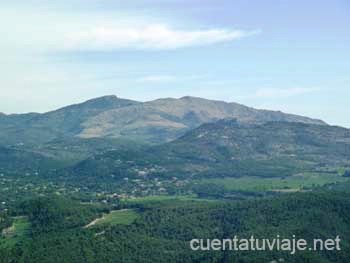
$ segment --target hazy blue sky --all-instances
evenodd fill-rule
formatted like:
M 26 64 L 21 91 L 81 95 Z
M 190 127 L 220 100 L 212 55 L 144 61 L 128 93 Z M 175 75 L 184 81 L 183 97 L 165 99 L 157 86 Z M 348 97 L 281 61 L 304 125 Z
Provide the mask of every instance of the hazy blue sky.
M 161 97 L 179 97 L 187 95 L 237 102 L 259 108 L 279 110 L 323 119 L 330 123 L 350 127 L 350 2 L 346 0 L 135 0 L 11 0 L 0 3 L 0 111 L 7 113 L 35 111 L 41 112 L 94 97 L 110 94 L 138 100 L 149 100 Z

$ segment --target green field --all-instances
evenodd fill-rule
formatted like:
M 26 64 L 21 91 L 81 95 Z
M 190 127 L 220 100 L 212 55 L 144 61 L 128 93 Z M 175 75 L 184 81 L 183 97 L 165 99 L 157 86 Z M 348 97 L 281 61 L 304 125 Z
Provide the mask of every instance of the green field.
M 188 202 L 214 202 L 219 200 L 200 198 L 195 194 L 191 194 L 193 195 L 179 195 L 175 196 L 169 195 L 158 195 L 141 197 L 125 199 L 121 202 L 128 205 L 150 205 L 152 206 L 157 205 L 168 204 L 171 202 L 185 201 Z
M 197 182 L 199 184 L 214 184 L 222 186 L 229 191 L 245 191 L 254 192 L 277 191 L 285 191 L 289 190 L 294 191 L 298 191 L 314 187 L 321 186 L 332 183 L 349 181 L 349 178 L 343 177 L 337 174 L 313 173 L 304 173 L 301 174 L 283 178 L 271 178 L 251 177 L 229 178 L 222 178 L 204 179 Z
M 132 209 L 125 209 L 121 210 L 112 211 L 108 214 L 104 214 L 101 218 L 96 219 L 92 222 L 86 226 L 86 228 L 93 227 L 91 226 L 111 225 L 129 225 L 133 223 L 139 216 L 138 212 L 136 210 Z
M 4 230 L 1 234 L 0 242 L 0 246 L 7 247 L 15 245 L 18 241 L 22 240 L 28 233 L 30 229 L 30 223 L 29 223 L 27 218 L 25 217 L 17 217 L 15 218 L 12 226 Z
M 189 195 L 179 196 L 161 195 L 152 195 L 154 196 L 149 196 L 133 198 L 125 199 L 121 202 L 123 202 L 127 204 L 137 204 L 154 203 L 168 201 L 176 200 L 185 201 L 189 201 L 198 200 L 196 195 Z

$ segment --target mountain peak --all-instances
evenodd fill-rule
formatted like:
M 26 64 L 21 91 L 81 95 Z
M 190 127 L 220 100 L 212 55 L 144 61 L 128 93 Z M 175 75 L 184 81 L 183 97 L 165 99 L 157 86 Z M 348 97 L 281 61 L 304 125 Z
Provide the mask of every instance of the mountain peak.
M 211 100 L 199 97 L 191 96 L 186 96 L 179 98 L 180 101 L 184 101 L 197 102 L 220 102 L 227 103 L 227 102 L 216 100 Z
M 92 109 L 101 110 L 107 110 L 115 108 L 118 108 L 122 106 L 127 106 L 129 105 L 138 103 L 138 102 L 126 99 L 119 98 L 115 95 L 109 95 L 100 97 L 90 99 L 81 103 L 74 104 L 57 110 L 55 111 L 60 111 L 70 109 L 76 109 L 76 108 L 92 110 Z
M 198 99 L 203 100 L 203 98 L 192 96 L 184 96 L 179 99 L 181 100 L 194 100 Z
M 99 97 L 98 97 L 87 100 L 86 102 L 93 101 L 98 101 L 103 100 L 108 101 L 115 100 L 119 100 L 119 98 L 115 95 L 107 95 Z
M 104 103 L 113 103 L 123 99 L 118 98 L 116 95 L 105 95 L 107 96 L 103 96 L 95 98 L 90 99 L 85 101 L 85 102 L 77 104 L 87 104 Z

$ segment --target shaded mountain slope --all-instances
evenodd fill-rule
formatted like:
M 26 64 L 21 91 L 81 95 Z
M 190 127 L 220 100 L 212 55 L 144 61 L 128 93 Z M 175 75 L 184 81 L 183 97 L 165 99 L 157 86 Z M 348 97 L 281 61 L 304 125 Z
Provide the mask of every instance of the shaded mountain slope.
M 345 166 L 350 166 L 350 130 L 340 127 L 299 123 L 277 122 L 270 122 L 262 124 L 241 124 L 233 120 L 222 120 L 215 123 L 205 124 L 174 141 L 163 145 L 150 147 L 136 150 L 112 151 L 99 155 L 94 156 L 78 164 L 70 169 L 70 173 L 78 175 L 108 176 L 112 174 L 117 177 L 131 175 L 136 177 L 141 175 L 170 177 L 175 176 L 211 176 L 215 177 L 230 176 L 234 177 L 247 175 L 268 177 L 275 176 L 281 177 L 307 171 L 320 171 L 325 172 Z
M 63 162 L 42 155 L 37 153 L 30 152 L 23 150 L 13 149 L 7 148 L 0 146 L 0 172 L 4 174 L 18 174 L 22 176 L 26 174 L 31 176 L 38 175 L 42 172 L 47 172 L 55 169 L 62 168 Z

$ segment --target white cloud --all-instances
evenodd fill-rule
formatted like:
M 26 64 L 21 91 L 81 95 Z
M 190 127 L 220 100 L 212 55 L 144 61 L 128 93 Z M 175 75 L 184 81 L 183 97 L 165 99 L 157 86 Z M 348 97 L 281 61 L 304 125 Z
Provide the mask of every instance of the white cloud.
M 161 50 L 174 49 L 195 46 L 202 46 L 231 41 L 260 33 L 257 31 L 231 30 L 227 29 L 216 29 L 188 31 L 182 30 L 175 30 L 166 25 L 160 24 L 152 24 L 141 26 L 101 26 L 93 28 L 70 35 L 67 38 L 66 46 L 70 49 L 97 50 L 130 49 L 149 50 Z
M 315 92 L 321 90 L 320 88 L 316 87 L 302 88 L 304 87 L 297 87 L 293 88 L 265 88 L 259 89 L 252 95 L 256 98 L 272 99 L 285 98 L 297 96 Z

